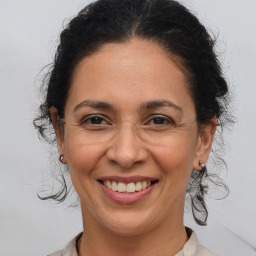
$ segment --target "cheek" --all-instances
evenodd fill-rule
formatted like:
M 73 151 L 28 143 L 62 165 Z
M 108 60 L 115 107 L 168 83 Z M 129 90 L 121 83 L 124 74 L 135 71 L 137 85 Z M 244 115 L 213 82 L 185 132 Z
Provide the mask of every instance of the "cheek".
M 67 159 L 70 171 L 71 176 L 73 177 L 77 176 L 79 177 L 90 176 L 94 174 L 92 171 L 96 166 L 100 159 L 104 154 L 105 149 L 100 145 L 87 145 L 74 139 L 68 139 L 70 140 L 66 140 L 65 147 L 65 152 Z
M 165 174 L 174 177 L 184 180 L 184 174 L 189 176 L 193 168 L 193 162 L 196 151 L 196 139 L 187 135 L 186 137 L 179 139 L 181 140 L 175 140 L 168 144 L 163 145 L 160 147 L 156 147 L 151 149 L 151 153 L 154 159 L 161 168 Z

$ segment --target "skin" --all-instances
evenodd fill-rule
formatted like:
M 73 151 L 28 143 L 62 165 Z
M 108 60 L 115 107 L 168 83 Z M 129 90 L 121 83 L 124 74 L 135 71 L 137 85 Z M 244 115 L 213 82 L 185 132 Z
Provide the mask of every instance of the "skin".
M 56 133 L 59 151 L 64 155 L 63 162 L 69 165 L 71 178 L 77 192 L 80 197 L 84 227 L 84 234 L 78 242 L 78 248 L 79 256 L 102 255 L 166 255 L 174 255 L 180 251 L 188 239 L 183 222 L 183 213 L 186 188 L 191 174 L 192 169 L 200 171 L 199 160 L 206 164 L 216 127 L 216 118 L 211 119 L 214 125 L 199 127 L 197 123 L 194 103 L 191 97 L 185 75 L 160 46 L 152 42 L 139 39 L 134 39 L 124 44 L 113 43 L 105 45 L 94 54 L 83 59 L 76 68 L 65 108 L 65 119 L 64 134 L 61 134 L 56 117 L 56 109 L 51 108 L 51 114 Z M 103 176 L 118 176 L 127 177 L 136 175 L 152 177 L 159 181 L 149 195 L 144 199 L 132 204 L 126 205 L 115 203 L 104 195 L 97 179 Z M 177 128 L 167 139 L 156 143 L 152 143 L 138 136 L 134 124 L 142 124 L 147 128 L 149 124 L 156 125 L 149 117 L 156 114 L 169 118 L 190 129 Z M 117 134 L 104 143 L 97 140 L 92 143 L 84 139 L 83 133 L 87 126 L 81 127 L 80 123 L 86 115 L 98 113 L 103 114 L 111 121 L 103 123 L 103 128 L 108 125 L 121 124 Z M 177 105 L 182 110 L 169 106 L 162 106 L 151 109 L 142 110 L 141 105 L 147 102 L 165 100 Z M 100 109 L 84 105 L 74 110 L 84 100 L 107 102 L 113 109 Z

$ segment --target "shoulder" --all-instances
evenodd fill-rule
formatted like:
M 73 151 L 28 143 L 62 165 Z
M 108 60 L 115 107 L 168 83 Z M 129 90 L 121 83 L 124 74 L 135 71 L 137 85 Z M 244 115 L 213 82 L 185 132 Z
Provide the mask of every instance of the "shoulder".
M 57 251 L 51 254 L 47 255 L 48 256 L 62 256 L 63 254 L 63 250 L 58 250 L 60 251 Z
M 179 255 L 186 256 L 217 256 L 217 255 L 213 253 L 205 247 L 199 244 L 197 237 L 194 231 L 193 231 L 189 228 L 186 227 L 187 232 L 190 237 L 186 244 L 184 246 L 182 251 L 178 254 L 175 256 L 181 256 Z
M 77 250 L 76 247 L 77 242 L 82 235 L 82 233 L 79 234 L 71 240 L 63 250 L 60 250 L 46 256 L 78 256 Z
M 213 253 L 205 247 L 200 245 L 199 245 L 197 249 L 197 251 L 196 256 L 217 256 L 217 255 Z

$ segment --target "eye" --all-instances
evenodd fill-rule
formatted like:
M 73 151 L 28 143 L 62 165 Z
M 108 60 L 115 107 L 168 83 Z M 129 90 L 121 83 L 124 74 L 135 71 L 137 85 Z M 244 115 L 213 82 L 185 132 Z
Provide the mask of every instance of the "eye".
M 86 117 L 81 121 L 81 124 L 84 126 L 88 125 L 86 126 L 103 126 L 110 125 L 110 124 L 107 120 L 106 122 L 106 118 L 100 115 L 90 115 Z
M 146 125 L 157 126 L 173 125 L 174 125 L 174 121 L 169 118 L 168 118 L 164 116 L 157 115 L 152 117 L 145 123 Z

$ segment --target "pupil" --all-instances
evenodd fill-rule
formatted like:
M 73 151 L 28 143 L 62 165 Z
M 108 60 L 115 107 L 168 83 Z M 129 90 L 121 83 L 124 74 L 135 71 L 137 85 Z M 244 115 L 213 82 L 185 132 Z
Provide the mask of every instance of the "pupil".
M 154 119 L 154 124 L 163 124 L 164 122 L 163 118 L 157 117 Z
M 96 124 L 101 124 L 102 120 L 102 118 L 98 117 L 94 117 L 91 119 L 91 123 Z

